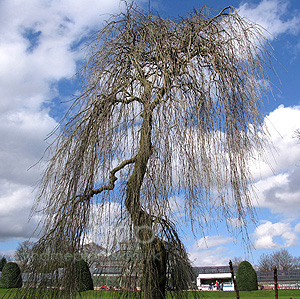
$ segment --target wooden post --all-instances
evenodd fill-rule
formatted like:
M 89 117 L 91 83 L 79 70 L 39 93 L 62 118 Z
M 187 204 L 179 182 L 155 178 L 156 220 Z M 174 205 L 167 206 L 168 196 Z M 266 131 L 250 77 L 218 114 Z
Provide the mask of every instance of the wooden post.
M 277 267 L 275 266 L 273 270 L 274 274 L 274 283 L 275 295 L 275 299 L 278 299 L 278 289 L 277 274 Z
M 232 279 L 234 284 L 234 288 L 236 293 L 236 297 L 237 299 L 241 298 L 239 296 L 239 292 L 236 282 L 234 275 L 233 266 L 232 267 L 232 262 L 230 259 L 229 264 L 230 270 Z

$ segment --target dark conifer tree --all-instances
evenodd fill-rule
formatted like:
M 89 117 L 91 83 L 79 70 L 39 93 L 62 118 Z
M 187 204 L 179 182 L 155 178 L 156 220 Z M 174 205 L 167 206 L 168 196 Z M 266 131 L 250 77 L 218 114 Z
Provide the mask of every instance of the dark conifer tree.
M 244 261 L 239 264 L 239 266 L 236 275 L 236 279 L 239 292 L 240 291 L 250 291 L 257 290 L 258 288 L 257 276 L 256 272 L 252 266 L 248 261 Z
M 0 280 L 0 287 L 5 288 L 21 288 L 22 286 L 22 279 L 21 272 L 19 266 L 15 263 L 13 262 L 9 262 L 8 264 L 7 262 L 3 268 Z

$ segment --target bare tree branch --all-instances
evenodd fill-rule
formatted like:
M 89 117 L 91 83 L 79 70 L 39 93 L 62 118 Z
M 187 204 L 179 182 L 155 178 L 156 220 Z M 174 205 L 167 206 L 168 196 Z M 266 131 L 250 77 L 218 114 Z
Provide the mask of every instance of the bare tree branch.
M 117 182 L 117 176 L 116 178 L 115 174 L 126 166 L 130 164 L 132 164 L 136 161 L 136 157 L 134 157 L 132 158 L 124 161 L 117 167 L 112 170 L 110 176 L 110 181 L 109 185 L 105 186 L 102 186 L 101 188 L 93 190 L 92 191 L 87 197 L 85 194 L 85 199 L 86 197 L 90 198 L 93 196 L 98 194 L 104 191 L 113 190 L 115 185 L 116 180 Z

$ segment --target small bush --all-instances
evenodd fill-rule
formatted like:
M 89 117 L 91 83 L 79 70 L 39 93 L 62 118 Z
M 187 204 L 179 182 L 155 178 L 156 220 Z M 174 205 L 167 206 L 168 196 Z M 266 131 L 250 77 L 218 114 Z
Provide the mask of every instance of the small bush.
M 83 259 L 81 259 L 75 262 L 76 277 L 76 281 L 77 289 L 80 293 L 82 291 L 93 290 L 93 282 L 91 274 L 87 264 Z
M 16 263 L 12 262 L 9 262 L 8 264 L 7 262 L 3 268 L 0 280 L 0 287 L 5 288 L 21 288 L 22 286 L 22 281 L 21 272 L 19 267 Z
M 258 289 L 257 276 L 257 275 L 251 264 L 247 261 L 242 261 L 239 265 L 236 276 L 237 285 L 239 290 L 242 291 L 251 291 L 256 290 Z
M 6 258 L 5 257 L 2 257 L 1 261 L 0 259 L 0 272 L 2 272 L 3 268 L 7 262 Z

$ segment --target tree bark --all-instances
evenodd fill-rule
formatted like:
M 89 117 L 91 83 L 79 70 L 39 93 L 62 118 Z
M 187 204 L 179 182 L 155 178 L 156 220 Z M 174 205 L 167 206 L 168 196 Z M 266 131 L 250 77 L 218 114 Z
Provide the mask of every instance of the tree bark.
M 151 243 L 142 245 L 143 251 L 145 255 L 144 258 L 143 280 L 142 281 L 143 285 L 144 299 L 165 299 L 166 293 L 166 287 L 167 255 L 165 245 L 161 239 L 155 238 Z
M 152 125 L 152 110 L 149 106 L 144 109 L 143 115 L 142 113 L 143 120 L 140 132 L 140 148 L 135 160 L 133 171 L 127 185 L 125 205 L 131 217 L 134 227 L 138 233 L 137 237 L 140 243 L 143 256 L 143 272 L 142 287 L 145 299 L 164 299 L 166 294 L 166 281 L 167 255 L 165 246 L 163 241 L 154 235 L 156 233 L 152 231 L 152 216 L 145 211 L 144 211 L 140 201 L 140 193 L 142 185 L 147 168 L 147 164 L 152 153 L 151 135 Z

